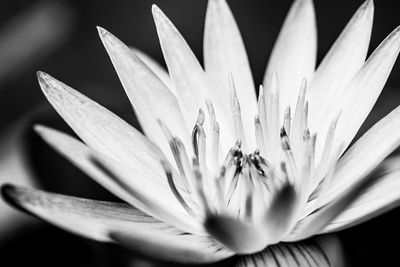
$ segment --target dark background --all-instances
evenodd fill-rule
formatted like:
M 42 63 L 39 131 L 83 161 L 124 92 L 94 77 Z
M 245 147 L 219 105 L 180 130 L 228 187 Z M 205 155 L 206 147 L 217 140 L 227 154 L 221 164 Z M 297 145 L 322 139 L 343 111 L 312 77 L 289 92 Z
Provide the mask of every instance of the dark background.
M 61 14 L 68 14 L 62 19 L 59 14 L 50 19 L 51 24 L 63 19 L 64 24 L 55 26 L 55 33 L 49 30 L 49 34 L 63 33 L 56 43 L 32 56 L 20 61 L 8 56 L 15 46 L 9 45 L 1 52 L 3 36 L 12 31 L 16 16 L 19 20 L 37 6 L 49 4 L 44 1 L 22 1 L 2 0 L 0 6 L 0 129 L 5 129 L 38 106 L 50 109 L 37 120 L 62 129 L 67 129 L 45 101 L 37 84 L 35 72 L 39 70 L 45 71 L 101 103 L 137 126 L 126 97 L 105 51 L 98 37 L 95 26 L 99 25 L 110 31 L 127 44 L 138 48 L 162 62 L 162 57 L 151 15 L 151 6 L 154 2 L 167 14 L 187 40 L 198 58 L 202 59 L 202 40 L 204 19 L 207 0 L 181 0 L 67 1 L 50 1 L 61 9 Z M 0 261 L 2 266 L 38 265 L 43 266 L 108 266 L 112 261 L 116 267 L 122 255 L 115 247 L 81 239 L 46 224 L 37 224 L 11 233 L 0 241 Z M 230 0 L 229 2 L 240 28 L 248 53 L 256 84 L 261 83 L 268 57 L 285 16 L 292 1 L 284 0 Z M 400 236 L 400 209 L 396 209 L 378 218 L 338 234 L 342 243 L 349 266 L 393 266 L 398 259 L 398 240 Z M 107 199 L 113 198 L 41 142 L 35 135 L 28 132 L 26 139 L 33 166 L 41 187 L 52 191 L 84 197 Z M 329 1 L 315 0 L 318 25 L 318 61 L 322 58 L 354 12 L 363 1 L 341 0 Z M 376 0 L 374 25 L 370 49 L 374 48 L 396 27 L 400 24 L 399 1 Z M 363 127 L 361 132 L 400 103 L 400 63 L 397 62 L 387 84 L 373 112 Z M 154 266 L 141 258 L 131 266 Z M 24 43 L 24 35 L 14 41 L 15 45 Z M 158 266 L 162 263 L 152 263 Z

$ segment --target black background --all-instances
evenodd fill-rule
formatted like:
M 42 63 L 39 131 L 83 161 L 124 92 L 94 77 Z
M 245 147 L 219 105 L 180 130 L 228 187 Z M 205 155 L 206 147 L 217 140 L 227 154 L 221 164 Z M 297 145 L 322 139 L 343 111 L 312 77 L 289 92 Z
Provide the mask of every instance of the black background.
M 35 71 L 40 70 L 45 71 L 101 103 L 137 126 L 126 97 L 105 51 L 97 35 L 96 25 L 102 26 L 114 34 L 127 44 L 143 50 L 162 63 L 162 57 L 151 15 L 151 6 L 154 2 L 164 11 L 182 33 L 200 60 L 202 56 L 202 46 L 203 26 L 207 0 L 145 0 L 99 1 L 63 1 L 74 15 L 74 22 L 71 34 L 62 46 L 37 62 L 30 62 L 29 67 L 22 67 L 18 75 L 11 76 L 1 83 L 0 96 L 0 121 L 3 129 L 38 105 L 49 106 L 42 95 L 36 80 Z M 11 233 L 8 238 L 0 241 L 0 261 L 2 266 L 36 265 L 43 266 L 107 266 L 114 262 L 114 266 L 118 266 L 118 260 L 122 258 L 117 249 L 73 236 L 46 224 Z M 229 3 L 239 25 L 248 53 L 256 85 L 261 82 L 268 57 L 285 16 L 292 1 L 278 0 L 230 0 Z M 398 258 L 398 240 L 400 236 L 400 209 L 396 209 L 378 218 L 338 234 L 342 242 L 349 266 L 394 266 Z M 42 187 L 49 190 L 79 196 L 106 199 L 114 199 L 41 142 L 33 134 L 29 136 L 32 160 Z M 357 8 L 364 1 L 341 0 L 329 1 L 315 0 L 318 28 L 318 61 L 324 55 Z M 396 27 L 400 25 L 399 2 L 394 0 L 375 0 L 375 16 L 370 51 L 374 48 Z M 400 63 L 397 62 L 375 109 L 361 130 L 361 132 L 400 103 Z M 37 1 L 14 1 L 8 0 L 0 2 L 0 25 L 6 25 L 11 18 L 38 3 Z M 61 129 L 68 129 L 51 110 L 49 115 L 42 120 Z M 152 266 L 146 260 L 135 261 L 134 266 Z

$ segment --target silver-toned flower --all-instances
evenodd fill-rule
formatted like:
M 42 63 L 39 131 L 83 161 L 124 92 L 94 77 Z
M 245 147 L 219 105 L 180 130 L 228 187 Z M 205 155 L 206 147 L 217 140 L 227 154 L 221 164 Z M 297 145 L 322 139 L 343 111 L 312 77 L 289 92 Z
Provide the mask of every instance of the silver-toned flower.
M 352 226 L 399 204 L 400 170 L 398 159 L 384 160 L 400 143 L 400 107 L 394 110 L 375 125 L 349 148 L 350 143 L 371 110 L 386 82 L 400 49 L 400 29 L 394 30 L 366 60 L 373 19 L 373 2 L 368 0 L 360 7 L 318 67 L 316 69 L 316 25 L 312 0 L 296 0 L 291 8 L 273 50 L 257 100 L 246 52 L 237 26 L 225 0 L 209 0 L 206 21 L 204 43 L 204 70 L 179 32 L 158 7 L 153 6 L 153 15 L 169 74 L 143 53 L 131 49 L 106 30 L 99 28 L 99 34 L 144 130 L 144 135 L 98 104 L 45 73 L 38 73 L 41 88 L 52 105 L 83 141 L 43 126 L 37 126 L 36 130 L 48 143 L 99 183 L 129 204 L 120 204 L 69 197 L 26 188 L 3 186 L 3 194 L 12 203 L 62 228 L 99 241 L 116 242 L 143 252 L 155 251 L 163 259 L 191 262 L 214 262 L 237 254 L 244 255 L 242 265 L 295 266 L 329 266 L 328 259 L 315 247 L 288 243 L 302 240 L 318 234 L 333 232 Z

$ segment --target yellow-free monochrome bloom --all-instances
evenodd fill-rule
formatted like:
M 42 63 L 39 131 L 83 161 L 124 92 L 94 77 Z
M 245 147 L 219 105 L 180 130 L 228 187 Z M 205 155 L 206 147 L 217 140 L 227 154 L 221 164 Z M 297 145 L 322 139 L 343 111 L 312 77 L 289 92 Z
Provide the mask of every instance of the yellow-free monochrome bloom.
M 158 7 L 153 6 L 153 14 L 168 73 L 145 55 L 128 47 L 106 30 L 98 28 L 100 36 L 143 128 L 144 135 L 98 104 L 45 73 L 38 73 L 41 88 L 51 104 L 84 142 L 45 126 L 36 126 L 37 132 L 52 146 L 99 183 L 129 204 L 122 204 L 76 198 L 8 185 L 3 187 L 3 194 L 8 201 L 62 228 L 95 240 L 119 243 L 130 248 L 170 260 L 201 263 L 218 261 L 238 254 L 243 255 L 241 265 L 279 266 L 323 266 L 329 264 L 328 259 L 315 248 L 289 243 L 353 226 L 397 205 L 400 198 L 400 167 L 397 160 L 384 160 L 400 143 L 400 107 L 394 110 L 375 125 L 349 148 L 347 148 L 374 105 L 390 73 L 400 48 L 400 29 L 394 30 L 366 60 L 373 19 L 373 2 L 367 0 L 355 14 L 320 64 L 316 68 L 316 25 L 312 0 L 296 0 L 291 8 L 272 52 L 258 99 L 244 46 L 236 24 L 225 0 L 209 0 L 205 26 L 204 47 L 204 70 L 179 32 Z

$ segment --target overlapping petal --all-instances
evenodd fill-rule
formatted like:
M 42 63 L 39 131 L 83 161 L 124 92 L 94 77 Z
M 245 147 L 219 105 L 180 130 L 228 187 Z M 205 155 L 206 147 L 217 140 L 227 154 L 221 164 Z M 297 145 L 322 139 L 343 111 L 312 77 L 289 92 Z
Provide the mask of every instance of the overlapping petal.
M 50 193 L 44 191 L 7 185 L 2 190 L 4 196 L 10 203 L 55 225 L 66 230 L 85 237 L 104 242 L 117 242 L 131 249 L 153 257 L 155 248 L 157 248 L 157 259 L 172 260 L 176 262 L 211 262 L 220 260 L 230 256 L 232 252 L 225 250 L 209 237 L 202 237 L 183 232 L 176 228 L 154 218 L 127 204 L 92 200 Z
M 348 208 L 341 213 L 323 229 L 322 233 L 337 231 L 351 227 L 378 216 L 383 213 L 388 211 L 400 205 L 400 163 L 399 165 L 400 158 L 397 156 L 393 158 L 385 160 L 382 164 L 377 167 L 378 172 L 376 175 L 376 182 L 356 199 Z
M 155 217 L 179 228 L 191 232 L 201 232 L 197 223 L 180 205 L 170 190 L 165 177 L 158 176 L 145 169 L 133 169 L 101 154 L 95 151 L 76 139 L 58 131 L 42 127 L 35 127 L 43 138 L 49 144 L 97 182 L 113 193 L 117 196 L 138 208 L 150 215 Z M 94 159 L 98 160 L 112 170 L 110 170 L 98 165 Z
M 204 41 L 204 61 L 206 73 L 210 76 L 213 82 L 218 85 L 219 91 L 220 89 L 224 99 L 230 99 L 228 77 L 230 73 L 234 80 L 236 87 L 236 91 L 241 107 L 243 124 L 244 124 L 246 140 L 250 150 L 255 150 L 254 133 L 254 125 L 253 121 L 254 117 L 257 113 L 257 105 L 254 84 L 250 67 L 245 48 L 238 28 L 234 18 L 225 0 L 210 0 L 208 3 L 205 26 Z M 231 111 L 228 106 L 225 111 L 228 115 Z
M 270 84 L 276 72 L 280 86 L 279 90 L 280 108 L 280 118 L 283 119 L 284 111 L 288 104 L 294 109 L 303 78 L 311 79 L 315 69 L 317 48 L 317 34 L 314 8 L 312 0 L 296 0 L 293 4 L 286 18 L 273 49 L 269 61 L 263 83 L 266 90 L 270 90 Z
M 164 154 L 169 155 L 172 160 L 171 152 L 167 141 L 157 121 L 158 119 L 162 121 L 174 130 L 174 134 L 180 138 L 189 149 L 190 146 L 189 134 L 190 130 L 186 125 L 184 118 L 176 98 L 166 86 L 156 75 L 132 50 L 110 33 L 102 28 L 98 27 L 100 37 L 109 55 L 124 88 L 137 114 L 146 135 L 163 150 Z

